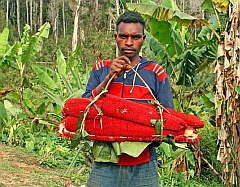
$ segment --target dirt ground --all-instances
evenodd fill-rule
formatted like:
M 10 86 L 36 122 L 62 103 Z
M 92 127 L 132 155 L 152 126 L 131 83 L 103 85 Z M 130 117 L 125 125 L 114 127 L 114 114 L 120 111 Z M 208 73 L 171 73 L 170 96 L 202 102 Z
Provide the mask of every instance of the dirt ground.
M 39 158 L 30 154 L 25 152 L 19 148 L 7 146 L 1 143 L 0 144 L 0 187 L 41 187 L 68 187 L 72 187 L 71 183 L 72 182 L 62 176 L 63 171 L 54 169 L 55 170 L 44 168 L 40 165 Z

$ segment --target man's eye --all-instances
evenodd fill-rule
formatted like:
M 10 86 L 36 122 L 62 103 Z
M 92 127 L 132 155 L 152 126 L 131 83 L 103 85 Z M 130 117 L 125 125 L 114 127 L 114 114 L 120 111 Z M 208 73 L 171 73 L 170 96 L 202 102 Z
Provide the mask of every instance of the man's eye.
M 128 36 L 124 35 L 120 35 L 121 36 L 119 37 L 124 39 Z
M 141 37 L 139 36 L 133 36 L 133 39 L 139 39 Z

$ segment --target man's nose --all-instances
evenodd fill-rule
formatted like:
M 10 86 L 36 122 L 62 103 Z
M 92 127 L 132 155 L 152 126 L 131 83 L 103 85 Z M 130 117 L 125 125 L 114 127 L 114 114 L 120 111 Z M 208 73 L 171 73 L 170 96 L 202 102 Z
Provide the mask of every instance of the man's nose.
M 128 46 L 132 46 L 133 45 L 133 41 L 132 37 L 127 37 L 126 40 L 125 44 Z

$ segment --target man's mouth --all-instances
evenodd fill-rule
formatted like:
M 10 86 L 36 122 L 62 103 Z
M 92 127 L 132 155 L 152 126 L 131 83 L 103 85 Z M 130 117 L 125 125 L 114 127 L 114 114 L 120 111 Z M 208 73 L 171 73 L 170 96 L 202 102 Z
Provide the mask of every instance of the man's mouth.
M 126 54 L 130 54 L 136 51 L 133 49 L 124 48 L 124 49 L 121 50 Z

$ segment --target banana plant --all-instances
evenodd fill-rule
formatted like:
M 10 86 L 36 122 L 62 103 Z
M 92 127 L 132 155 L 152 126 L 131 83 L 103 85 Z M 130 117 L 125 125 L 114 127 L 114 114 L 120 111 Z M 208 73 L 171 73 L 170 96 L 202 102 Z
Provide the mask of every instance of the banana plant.
M 50 104 L 53 109 L 53 115 L 57 116 L 61 118 L 61 110 L 65 101 L 69 98 L 76 97 L 80 97 L 83 92 L 85 88 L 84 82 L 86 82 L 89 76 L 89 71 L 86 63 L 85 69 L 81 61 L 81 47 L 77 47 L 75 51 L 67 58 L 66 58 L 59 48 L 56 53 L 57 60 L 56 58 L 56 67 L 55 69 L 33 64 L 32 67 L 33 70 L 37 76 L 36 80 L 32 80 L 33 83 L 39 85 L 42 91 L 45 93 L 43 97 L 42 102 Z
M 7 28 L 3 28 L 5 29 L 1 32 L 3 33 L 0 33 L 0 67 L 2 62 L 5 58 L 5 52 L 7 48 L 8 43 L 9 29 Z
M 30 36 L 29 31 L 30 33 L 30 27 L 29 25 L 25 25 L 23 33 L 21 40 L 16 42 L 12 47 L 8 43 L 8 28 L 4 29 L 0 37 L 1 42 L 0 43 L 0 65 L 6 65 L 15 69 L 19 72 L 19 88 L 20 92 L 19 97 L 21 108 L 24 108 L 23 100 L 23 96 L 24 84 L 27 80 L 27 76 L 25 76 L 25 72 L 26 66 L 30 66 L 30 64 L 34 63 L 37 55 L 41 48 L 43 38 L 48 38 L 50 28 L 50 24 L 47 22 L 39 28 L 38 32 Z
M 0 35 L 0 66 L 7 66 L 18 70 L 19 74 L 19 86 L 20 94 L 14 97 L 20 100 L 21 108 L 25 110 L 25 112 L 30 112 L 31 118 L 37 121 L 48 126 L 53 125 L 47 120 L 45 120 L 38 115 L 49 113 L 45 111 L 51 106 L 53 110 L 51 114 L 59 119 L 61 116 L 61 109 L 65 100 L 71 97 L 79 97 L 83 91 L 85 85 L 82 83 L 87 81 L 89 74 L 88 65 L 84 66 L 81 62 L 81 48 L 79 47 L 67 58 L 62 54 L 61 49 L 57 50 L 56 57 L 55 69 L 44 66 L 38 65 L 35 63 L 36 55 L 40 51 L 43 38 L 48 38 L 50 27 L 50 23 L 45 23 L 36 34 L 30 36 L 29 32 L 31 28 L 27 25 L 25 26 L 21 40 L 16 42 L 12 47 L 8 43 L 8 39 L 9 31 L 6 27 Z M 37 76 L 36 78 L 29 80 L 25 74 L 26 67 L 32 68 Z M 39 93 L 43 92 L 46 93 L 36 99 L 36 91 Z M 26 82 L 30 84 L 32 88 L 26 88 L 25 86 Z M 43 118 L 47 119 L 46 116 Z
M 137 11 L 142 14 L 147 21 L 149 27 L 148 28 L 146 40 L 144 48 L 145 54 L 151 57 L 152 60 L 162 65 L 173 82 L 173 85 L 178 85 L 177 87 L 173 87 L 173 92 L 177 98 L 175 102 L 181 110 L 186 111 L 189 105 L 184 106 L 185 95 L 186 91 L 194 90 L 196 94 L 204 92 L 209 85 L 209 80 L 214 80 L 212 73 L 210 79 L 201 79 L 201 78 L 217 58 L 217 50 L 218 40 L 220 37 L 216 30 L 215 18 L 212 18 L 208 21 L 204 19 L 200 19 L 192 16 L 180 11 L 173 0 L 163 0 L 162 5 L 157 5 L 153 2 L 149 0 L 144 0 L 143 3 L 132 3 L 127 4 L 127 9 Z M 201 28 L 201 30 L 196 38 L 192 37 L 189 31 L 189 28 L 194 25 Z M 201 82 L 196 86 L 196 80 Z

